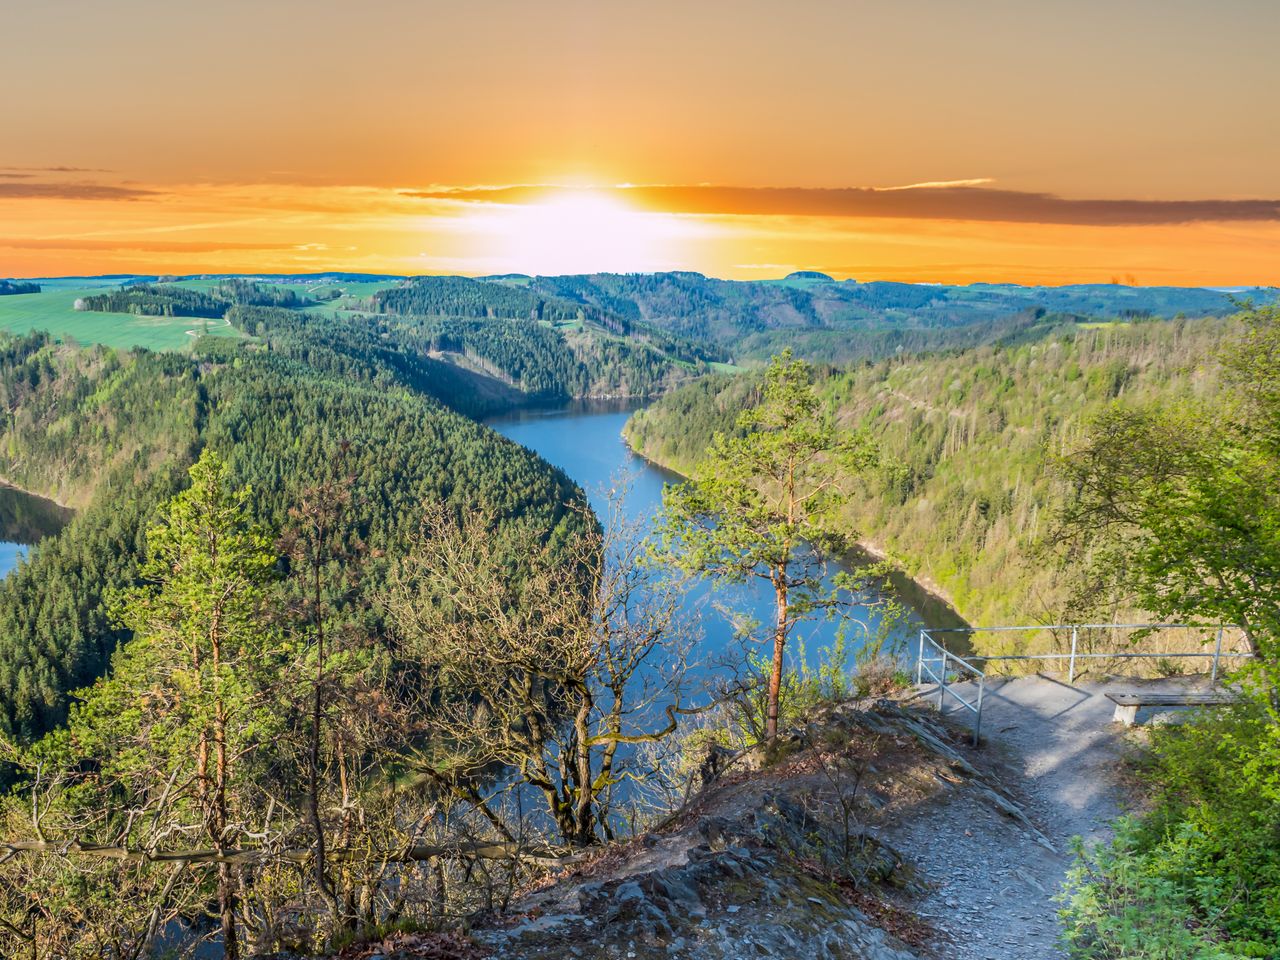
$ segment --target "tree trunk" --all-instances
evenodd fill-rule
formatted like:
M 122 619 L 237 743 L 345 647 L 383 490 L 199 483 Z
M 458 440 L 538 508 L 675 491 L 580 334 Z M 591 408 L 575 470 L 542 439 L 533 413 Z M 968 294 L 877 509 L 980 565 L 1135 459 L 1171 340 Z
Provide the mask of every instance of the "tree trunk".
M 330 880 L 327 867 L 325 833 L 320 813 L 319 794 L 320 747 L 322 736 L 323 691 L 325 664 L 325 640 L 322 601 L 321 566 L 317 559 L 313 564 L 313 604 L 314 626 L 317 643 L 317 661 L 311 708 L 311 726 L 309 739 L 307 811 L 314 837 L 315 851 L 315 879 L 321 894 L 328 902 L 336 923 L 341 921 L 341 907 L 338 895 Z
M 225 960 L 239 960 L 239 950 L 238 935 L 235 916 L 236 897 L 234 880 L 231 864 L 220 863 L 218 867 L 218 894 L 222 935 Z
M 766 724 L 766 740 L 771 743 L 776 739 L 778 732 L 780 693 L 787 629 L 788 592 L 785 580 L 775 579 L 776 609 L 776 622 L 772 666 L 768 690 L 768 698 Z
M 212 613 L 209 634 L 212 672 L 214 688 L 214 724 L 213 728 L 214 768 L 211 821 L 208 825 L 211 840 L 215 850 L 220 853 L 227 847 L 228 813 L 229 761 L 226 742 L 227 728 L 227 713 L 221 687 L 222 643 L 221 627 L 222 609 L 216 605 Z M 235 912 L 237 899 L 233 867 L 227 863 L 220 863 L 218 869 L 218 895 L 225 960 L 239 960 L 239 948 Z
M 590 720 L 593 703 L 590 693 L 584 686 L 579 692 L 579 705 L 575 718 L 575 740 L 574 777 L 577 794 L 574 812 L 574 836 L 564 838 L 575 846 L 588 846 L 595 840 L 593 808 L 595 797 L 591 766 L 590 737 Z

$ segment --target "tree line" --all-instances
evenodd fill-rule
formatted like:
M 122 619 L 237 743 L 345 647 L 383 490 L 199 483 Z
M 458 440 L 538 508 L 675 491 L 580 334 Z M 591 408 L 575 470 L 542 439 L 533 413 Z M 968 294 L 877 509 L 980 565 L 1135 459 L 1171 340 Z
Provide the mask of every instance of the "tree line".
M 1025 341 L 923 357 L 905 357 L 846 368 L 819 367 L 819 389 L 826 411 L 841 422 L 871 430 L 891 463 L 862 496 L 843 505 L 843 525 L 864 533 L 912 575 L 940 587 L 969 622 L 1020 624 L 1083 613 L 1062 561 L 1036 553 L 1064 496 L 1051 467 L 1077 443 L 1090 421 L 1114 403 L 1185 398 L 1210 405 L 1222 390 L 1218 364 L 1205 360 L 1237 327 L 1237 320 L 1208 320 L 1108 326 L 1100 328 L 1054 327 Z M 642 454 L 685 473 L 694 468 L 715 432 L 732 432 L 735 416 L 759 398 L 759 374 L 707 378 L 670 393 L 630 420 L 625 433 Z
M 99 312 L 124 313 L 146 316 L 187 317 L 221 319 L 233 305 L 301 309 L 313 303 L 288 287 L 257 283 L 241 278 L 230 278 L 206 291 L 172 284 L 132 283 L 110 291 L 81 298 L 77 302 L 77 309 Z

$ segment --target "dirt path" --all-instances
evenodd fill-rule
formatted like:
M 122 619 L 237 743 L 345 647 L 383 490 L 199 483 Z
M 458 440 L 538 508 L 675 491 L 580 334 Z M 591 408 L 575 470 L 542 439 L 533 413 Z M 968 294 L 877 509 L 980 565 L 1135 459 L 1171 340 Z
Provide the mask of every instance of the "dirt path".
M 194 338 L 198 338 L 205 334 L 199 329 L 194 327 L 183 331 L 186 335 Z M 231 322 L 228 318 L 224 317 L 220 319 L 227 328 L 233 326 Z
M 995 773 L 1054 847 L 1052 851 L 1007 818 L 964 793 L 950 801 L 943 800 L 933 819 L 935 855 L 919 862 L 938 889 L 920 908 L 952 935 L 956 959 L 1043 960 L 1061 955 L 1055 945 L 1058 932 L 1056 895 L 1070 863 L 1069 840 L 1077 835 L 1093 841 L 1106 836 L 1105 824 L 1119 814 L 1118 768 L 1123 760 L 1123 738 L 1111 721 L 1110 703 L 1095 689 L 1068 686 L 1038 677 L 992 684 L 984 700 L 985 745 L 975 765 Z
M 1080 836 L 1089 844 L 1109 837 L 1109 823 L 1120 814 L 1127 787 L 1125 758 L 1134 748 L 1119 725 L 1111 722 L 1114 706 L 1103 693 L 1152 686 L 1149 682 L 1070 685 L 1043 677 L 988 682 L 983 713 L 984 746 L 967 757 L 1006 788 L 1043 834 L 1041 839 L 969 791 L 944 791 L 913 820 L 898 824 L 888 836 L 911 855 L 934 890 L 918 906 L 953 941 L 945 956 L 959 960 L 1042 960 L 1065 956 L 1056 948 L 1058 903 L 1054 900 L 1071 862 L 1071 839 Z M 1186 689 L 1187 681 L 1158 681 L 1160 688 Z M 967 725 L 970 714 L 960 711 L 948 715 Z M 975 690 L 956 689 L 970 700 Z

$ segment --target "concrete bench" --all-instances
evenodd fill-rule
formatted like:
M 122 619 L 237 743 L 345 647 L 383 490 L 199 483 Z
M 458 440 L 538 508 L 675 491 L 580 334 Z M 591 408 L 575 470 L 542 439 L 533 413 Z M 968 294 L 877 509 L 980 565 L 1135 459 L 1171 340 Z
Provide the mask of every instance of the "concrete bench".
M 1116 693 L 1105 693 L 1106 697 L 1115 703 L 1114 720 L 1130 727 L 1136 722 L 1138 710 L 1143 706 L 1205 707 L 1229 705 L 1238 702 L 1239 698 L 1234 692 L 1223 690 L 1208 691 Z

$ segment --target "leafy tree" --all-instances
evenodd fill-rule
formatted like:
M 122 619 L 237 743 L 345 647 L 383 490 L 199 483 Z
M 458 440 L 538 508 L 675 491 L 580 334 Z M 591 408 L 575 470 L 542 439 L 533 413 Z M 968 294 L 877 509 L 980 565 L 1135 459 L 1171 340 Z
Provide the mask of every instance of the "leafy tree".
M 739 435 L 718 434 L 688 482 L 666 486 L 660 526 L 664 553 L 684 570 L 727 583 L 739 583 L 756 576 L 773 587 L 775 602 L 765 735 L 771 741 L 778 733 L 779 701 L 787 640 L 798 623 L 819 613 L 833 614 L 851 603 L 850 592 L 862 592 L 871 572 L 842 577 L 833 590 L 824 584 L 823 547 L 834 543 L 831 520 L 846 497 L 847 478 L 871 470 L 878 462 L 878 451 L 865 432 L 841 433 L 821 416 L 810 365 L 786 352 L 772 360 L 759 402 L 738 416 Z
M 1274 956 L 1280 928 L 1280 601 L 1280 310 L 1270 307 L 1247 311 L 1244 330 L 1217 353 L 1230 393 L 1211 410 L 1189 404 L 1112 409 L 1094 423 L 1084 444 L 1061 462 L 1061 472 L 1072 488 L 1057 531 L 1070 556 L 1086 566 L 1085 592 L 1096 597 L 1129 591 L 1139 604 L 1161 616 L 1235 623 L 1241 627 L 1254 657 L 1242 671 L 1254 696 L 1232 709 L 1155 732 L 1145 772 L 1152 788 L 1149 813 L 1121 824 L 1113 844 L 1082 854 L 1067 889 L 1066 939 L 1075 957 L 1225 958 Z
M 1274 702 L 1280 705 L 1280 391 L 1276 363 L 1280 355 L 1280 309 L 1269 307 L 1247 313 L 1245 333 L 1219 352 L 1231 393 L 1226 402 L 1211 409 L 1189 404 L 1170 407 L 1114 408 L 1095 421 L 1085 443 L 1061 459 L 1061 474 L 1073 492 L 1064 508 L 1056 536 L 1092 574 L 1082 586 L 1096 597 L 1128 592 L 1137 605 L 1159 616 L 1239 625 L 1255 658 L 1252 671 Z
M 273 680 L 268 668 L 278 651 L 262 621 L 264 586 L 272 577 L 277 558 L 270 537 L 249 518 L 250 489 L 232 489 L 225 462 L 207 449 L 190 470 L 191 486 L 168 503 L 159 523 L 147 532 L 148 556 L 140 571 L 145 583 L 120 597 L 119 616 L 135 637 L 114 662 L 111 677 L 88 691 L 72 722 L 72 737 L 81 736 L 102 750 L 103 779 L 130 781 L 134 789 L 147 793 L 165 782 L 188 786 L 201 829 L 218 858 L 235 847 L 255 809 L 241 782 L 241 768 L 273 726 L 262 688 Z M 217 893 L 224 950 L 228 960 L 239 958 L 236 918 L 238 883 L 234 863 L 219 859 Z M 115 721 L 106 720 L 113 711 L 120 711 Z
M 1068 610 L 1073 563 L 1037 552 L 1069 490 L 1052 467 L 1056 455 L 1081 446 L 1085 426 L 1119 400 L 1134 406 L 1171 403 L 1223 409 L 1226 388 L 1219 364 L 1205 361 L 1241 330 L 1238 320 L 1196 320 L 1047 330 L 1032 338 L 950 354 L 901 358 L 839 370 L 815 368 L 815 385 L 828 418 L 870 431 L 894 468 L 872 482 L 867 496 L 851 498 L 842 506 L 837 528 L 863 532 L 906 573 L 935 587 L 969 623 L 1067 622 Z M 715 432 L 734 433 L 737 415 L 759 398 L 760 373 L 704 378 L 665 396 L 628 420 L 626 438 L 644 456 L 687 475 L 708 450 Z M 977 634 L 974 639 L 984 653 L 1012 653 L 1010 634 Z M 1088 614 L 1122 622 L 1140 622 L 1150 613 L 1131 606 Z
M 684 646 L 677 618 L 679 591 L 656 568 L 640 562 L 647 547 L 615 509 L 602 527 L 592 523 L 567 549 L 551 549 L 545 531 L 527 523 L 508 533 L 506 544 L 487 518 L 476 513 L 459 523 L 435 510 L 426 517 L 422 536 L 393 576 L 387 600 L 406 656 L 421 663 L 433 681 L 419 690 L 430 736 L 417 748 L 414 766 L 424 777 L 480 811 L 504 840 L 514 842 L 529 825 L 500 802 L 505 791 L 492 789 L 493 770 L 509 770 L 514 784 L 540 792 L 560 843 L 582 847 L 614 836 L 610 813 L 616 786 L 627 779 L 645 777 L 644 759 L 621 746 L 661 742 L 676 730 L 678 715 L 691 713 L 680 702 Z

